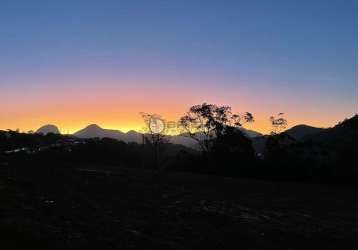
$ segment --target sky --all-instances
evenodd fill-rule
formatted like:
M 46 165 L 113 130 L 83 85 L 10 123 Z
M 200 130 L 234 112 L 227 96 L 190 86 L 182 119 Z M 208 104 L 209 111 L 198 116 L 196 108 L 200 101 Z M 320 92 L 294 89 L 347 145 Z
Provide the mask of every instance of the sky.
M 177 120 L 190 106 L 204 102 L 232 106 L 234 112 L 242 113 L 248 111 L 254 114 L 256 122 L 248 127 L 264 133 L 270 132 L 269 116 L 283 112 L 290 126 L 304 123 L 319 127 L 329 127 L 358 112 L 358 1 L 354 0 L 260 0 L 220 0 L 135 1 L 107 0 L 95 1 L 87 0 L 35 1 L 1 0 L 0 8 L 0 129 L 34 130 L 45 124 L 55 124 L 65 133 L 71 133 L 95 122 L 103 127 L 127 131 L 131 129 L 138 130 L 144 126 L 139 112 L 161 114 L 166 120 Z

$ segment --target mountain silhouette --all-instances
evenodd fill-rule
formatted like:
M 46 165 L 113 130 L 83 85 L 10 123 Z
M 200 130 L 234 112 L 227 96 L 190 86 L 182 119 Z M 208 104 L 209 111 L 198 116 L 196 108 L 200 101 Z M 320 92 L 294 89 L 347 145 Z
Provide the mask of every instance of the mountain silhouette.
M 318 143 L 321 145 L 329 145 L 332 147 L 345 146 L 349 145 L 358 138 L 358 115 L 353 116 L 353 117 L 346 119 L 335 126 L 330 128 L 318 128 L 306 125 L 298 125 L 291 128 L 283 132 L 283 133 L 287 134 L 298 142 L 305 142 Z M 266 147 L 266 142 L 269 137 L 268 135 L 265 135 L 252 138 L 253 147 L 257 153 L 261 154 L 265 151 Z
M 351 142 L 353 138 L 357 138 L 358 134 L 358 115 L 353 116 L 353 117 L 346 119 L 335 126 L 324 130 L 307 138 L 308 139 L 312 141 L 323 142 L 331 144 L 336 144 L 338 143 L 343 144 L 349 142 Z
M 50 125 L 45 125 L 40 128 L 35 132 L 39 134 L 43 134 L 45 135 L 51 133 L 56 134 L 60 134 L 60 131 L 58 127 L 54 125 L 48 124 Z
M 85 139 L 92 138 L 111 138 L 115 139 L 122 140 L 124 136 L 124 133 L 118 130 L 105 129 L 96 124 L 92 124 L 79 131 L 73 134 L 76 136 L 76 137 Z
M 133 130 L 132 130 L 128 131 L 128 132 L 124 134 L 124 140 L 122 141 L 131 142 L 141 143 L 143 139 L 143 134 Z
M 119 130 L 109 129 L 105 129 L 96 124 L 93 124 L 86 127 L 85 128 L 74 133 L 74 136 L 84 139 L 95 138 L 110 138 L 120 140 L 126 142 L 132 142 L 141 143 L 143 139 L 143 134 L 133 130 L 131 130 L 126 133 Z M 183 134 L 178 135 L 169 135 L 167 136 L 169 140 L 172 144 L 178 144 L 193 148 L 197 148 L 197 142 L 194 140 Z M 253 138 L 261 136 L 263 135 L 255 131 L 250 130 L 243 128 L 239 128 L 248 138 Z
M 300 140 L 306 137 L 311 136 L 315 134 L 319 133 L 325 130 L 326 129 L 314 127 L 302 124 L 293 127 L 285 131 L 285 133 L 297 140 Z
M 245 127 L 241 127 L 239 128 L 242 133 L 243 131 L 243 134 L 250 138 L 253 138 L 257 137 L 262 136 L 262 134 L 256 131 L 244 128 Z
M 73 135 L 79 138 L 85 139 L 94 138 L 108 138 L 115 139 L 126 142 L 132 142 L 141 143 L 142 141 L 142 134 L 133 130 L 131 130 L 126 133 L 123 132 L 119 130 L 109 129 L 105 129 L 96 124 L 92 124 L 81 130 L 78 131 Z
M 297 125 L 281 133 L 283 133 L 289 135 L 289 137 L 297 141 L 300 141 L 312 138 L 312 137 L 321 133 L 327 130 L 327 129 L 322 128 L 318 128 L 311 126 L 303 124 L 299 125 Z M 267 135 L 260 135 L 262 136 L 251 137 L 253 147 L 258 154 L 263 154 L 266 149 L 266 145 L 267 139 L 271 136 Z
M 292 127 L 284 132 L 293 138 L 298 141 L 304 140 L 325 141 L 348 138 L 356 134 L 358 121 L 358 115 L 357 115 L 340 123 L 332 128 L 319 128 L 303 124 Z M 97 138 L 110 138 L 120 140 L 126 142 L 132 142 L 141 143 L 143 139 L 143 134 L 139 132 L 132 130 L 125 133 L 119 130 L 103 128 L 96 124 L 92 124 L 80 130 L 73 134 L 75 136 L 82 139 Z M 244 128 L 239 128 L 243 133 L 252 140 L 255 148 L 259 152 L 263 151 L 265 142 L 267 137 L 255 131 Z M 178 144 L 193 148 L 197 148 L 197 142 L 193 140 L 184 134 L 177 135 L 169 135 L 168 138 L 171 143 Z M 57 126 L 49 124 L 38 129 L 35 133 L 46 134 L 50 133 L 59 134 L 61 133 Z

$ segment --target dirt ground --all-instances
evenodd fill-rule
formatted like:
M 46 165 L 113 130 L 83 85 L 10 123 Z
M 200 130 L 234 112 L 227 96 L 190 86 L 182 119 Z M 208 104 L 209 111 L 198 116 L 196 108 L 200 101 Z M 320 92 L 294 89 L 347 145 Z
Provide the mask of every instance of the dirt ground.
M 183 249 L 278 249 L 358 249 L 358 190 L 346 187 L 335 187 L 312 184 L 273 182 L 191 174 L 187 173 L 161 173 L 157 175 L 150 171 L 98 166 L 79 166 L 44 164 L 33 166 L 2 164 L 0 168 L 0 249 L 49 249 L 53 250 L 62 249 L 78 250 L 85 249 L 154 249 L 158 250 Z

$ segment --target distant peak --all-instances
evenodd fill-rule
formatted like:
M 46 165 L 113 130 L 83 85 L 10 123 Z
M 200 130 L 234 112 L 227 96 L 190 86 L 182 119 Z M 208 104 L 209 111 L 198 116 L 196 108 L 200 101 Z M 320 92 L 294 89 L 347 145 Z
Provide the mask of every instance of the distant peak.
M 314 128 L 315 130 L 315 128 L 319 129 L 321 128 L 311 126 L 309 125 L 303 124 L 300 124 L 296 125 L 292 127 L 291 128 L 291 129 L 300 128 Z
M 313 135 L 321 132 L 324 131 L 324 128 L 320 128 L 314 127 L 304 124 L 299 124 L 289 129 L 284 132 L 292 137 L 297 140 L 301 139 L 305 137 L 311 136 Z
M 341 122 L 336 125 L 335 127 L 339 127 L 352 126 L 357 127 L 358 125 L 358 115 L 356 114 L 350 118 L 347 118 Z
M 138 132 L 134 130 L 130 130 L 126 133 L 129 134 L 138 134 Z
M 102 129 L 99 125 L 95 124 L 90 124 L 92 125 L 89 125 L 85 128 L 90 129 Z
M 43 126 L 42 127 L 42 128 L 47 127 L 57 128 L 57 126 L 52 124 L 47 124 Z
M 59 129 L 56 125 L 48 124 L 46 125 L 45 125 L 40 128 L 36 131 L 36 133 L 45 134 L 53 133 L 54 134 L 60 134 L 60 130 Z

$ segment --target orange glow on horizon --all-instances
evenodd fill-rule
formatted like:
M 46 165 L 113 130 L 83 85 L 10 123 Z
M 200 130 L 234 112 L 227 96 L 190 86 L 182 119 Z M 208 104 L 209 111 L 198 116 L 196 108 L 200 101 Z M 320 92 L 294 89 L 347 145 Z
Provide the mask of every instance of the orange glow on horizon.
M 0 94 L 2 107 L 2 112 L 0 118 L 0 129 L 18 129 L 25 132 L 31 130 L 35 131 L 40 127 L 47 124 L 53 124 L 59 127 L 61 133 L 73 133 L 91 124 L 97 124 L 103 128 L 120 130 L 124 132 L 131 130 L 140 131 L 144 125 L 140 112 L 154 113 L 160 115 L 168 121 L 176 121 L 193 105 L 200 104 L 204 102 L 232 106 L 234 112 L 244 112 L 248 111 L 254 114 L 256 122 L 245 127 L 266 134 L 270 132 L 269 116 L 283 111 L 289 122 L 289 127 L 299 124 L 305 124 L 318 127 L 328 127 L 333 126 L 339 121 L 354 114 L 343 113 L 338 109 L 324 113 L 312 109 L 312 103 L 307 102 L 303 103 L 299 100 L 288 97 L 278 103 L 275 98 L 265 98 L 263 90 L 252 90 L 252 92 L 234 89 L 222 89 L 219 84 L 212 84 L 207 88 L 203 88 L 191 81 L 186 79 L 170 84 L 161 78 L 147 79 L 138 77 L 135 79 L 125 79 L 120 81 L 112 79 L 103 80 L 106 84 L 98 84 L 99 79 L 88 80 L 87 78 L 75 83 L 67 82 L 67 87 L 60 83 L 51 88 L 44 84 L 34 89 L 25 89 L 5 90 Z
M 58 126 L 62 134 L 72 134 L 82 129 L 91 124 L 96 124 L 103 128 L 119 130 L 123 132 L 127 132 L 131 130 L 141 131 L 145 125 L 139 112 L 155 113 L 162 116 L 167 121 L 177 121 L 185 112 L 187 108 L 181 107 L 175 107 L 161 110 L 157 107 L 150 108 L 149 106 L 137 106 L 130 109 L 123 110 L 114 108 L 111 110 L 105 106 L 90 110 L 91 112 L 80 107 L 74 108 L 69 110 L 65 109 L 61 112 L 61 109 L 48 109 L 45 115 L 41 114 L 45 109 L 34 110 L 31 112 L 19 112 L 14 116 L 10 116 L 1 121 L 1 125 L 0 129 L 4 130 L 9 129 L 19 129 L 24 132 L 31 131 L 35 131 L 42 126 L 48 124 L 52 124 Z M 265 134 L 270 133 L 271 126 L 268 118 L 265 114 L 255 115 L 255 123 L 245 125 L 246 128 Z M 289 123 L 288 128 L 300 124 L 305 124 L 318 127 L 328 127 L 333 126 L 339 121 L 332 121 L 329 123 L 326 121 L 308 121 L 302 117 L 298 117 L 294 120 L 292 116 L 287 116 Z M 156 109 L 159 112 L 151 112 Z

